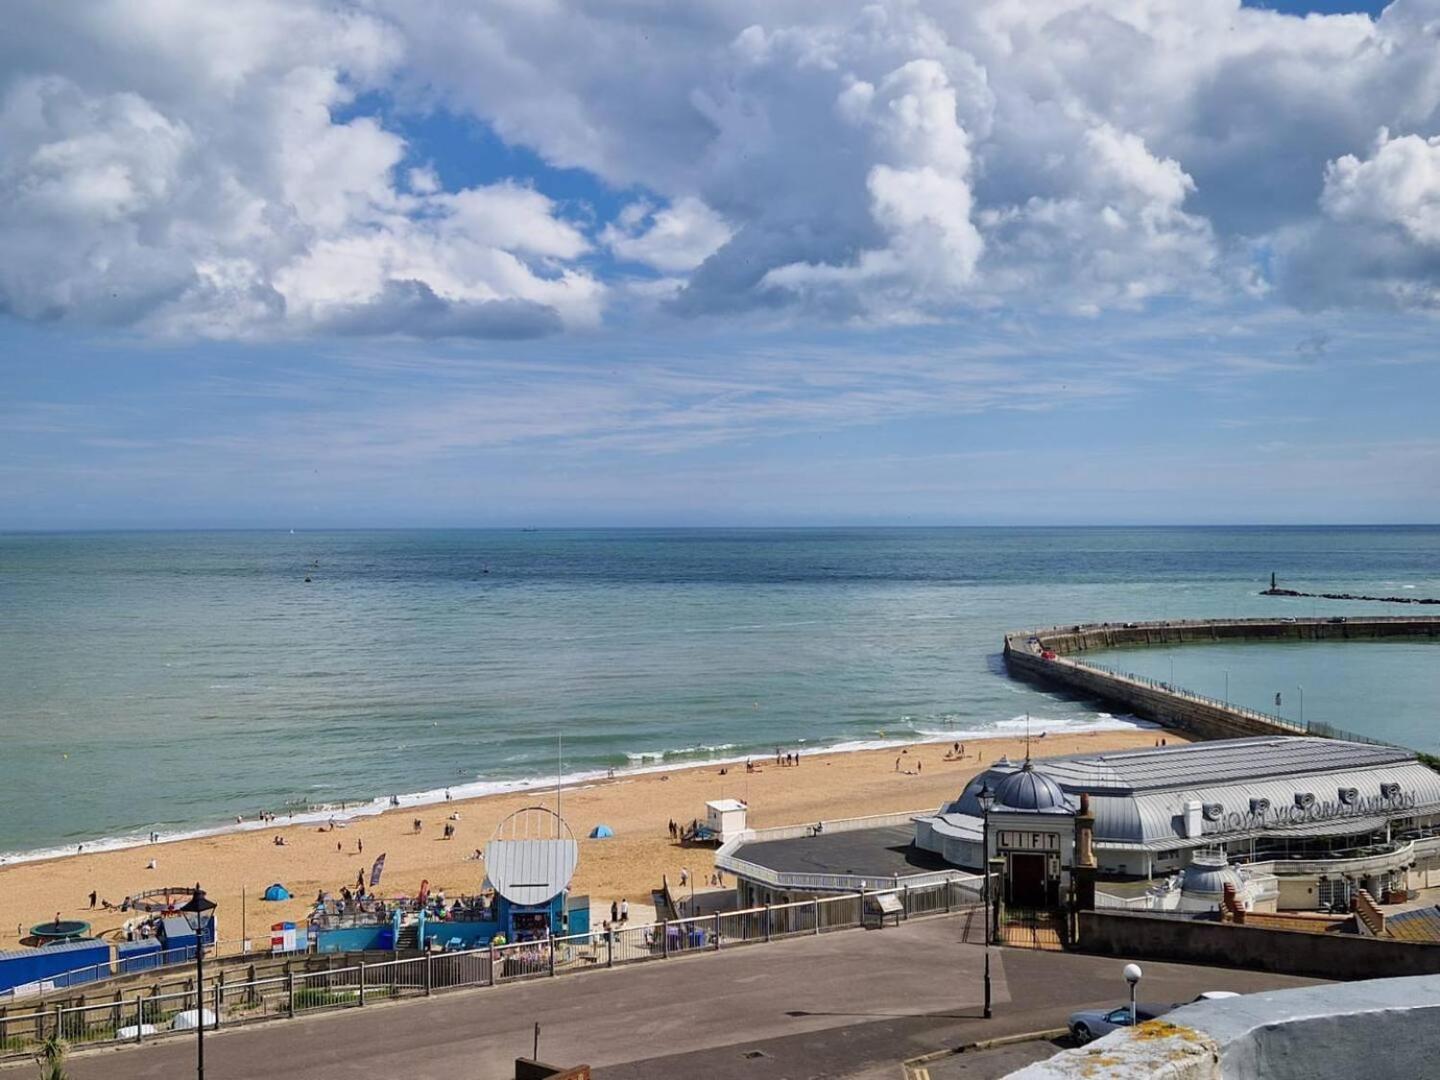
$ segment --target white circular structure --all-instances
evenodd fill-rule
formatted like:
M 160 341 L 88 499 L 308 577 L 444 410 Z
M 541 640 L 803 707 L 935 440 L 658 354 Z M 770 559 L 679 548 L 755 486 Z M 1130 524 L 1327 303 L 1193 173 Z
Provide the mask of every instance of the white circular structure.
M 566 888 L 578 865 L 578 844 L 567 823 L 556 812 L 544 807 L 527 807 L 515 812 L 499 823 L 484 851 L 488 879 L 497 892 L 515 905 L 532 906 L 544 904 Z

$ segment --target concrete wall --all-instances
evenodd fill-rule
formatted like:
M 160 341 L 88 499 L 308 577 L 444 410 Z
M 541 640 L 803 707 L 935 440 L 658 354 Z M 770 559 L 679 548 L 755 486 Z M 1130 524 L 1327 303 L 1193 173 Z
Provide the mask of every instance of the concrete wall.
M 1133 959 L 1151 959 L 1245 968 L 1339 980 L 1365 979 L 1380 976 L 1440 974 L 1440 944 L 1411 943 L 1353 935 L 1320 934 L 1268 929 L 1161 916 L 1104 911 L 1079 912 L 1079 951 Z
M 1121 624 L 1085 624 L 1009 634 L 1005 637 L 1004 658 L 1012 676 L 1064 688 L 1116 704 L 1135 714 L 1203 739 L 1304 734 L 1306 730 L 1284 720 L 1145 680 L 1132 679 L 1068 660 L 1068 656 L 1088 651 L 1131 646 L 1164 645 L 1231 640 L 1274 641 L 1440 637 L 1440 617 L 1351 618 L 1347 619 L 1207 620 Z M 1057 654 L 1049 661 L 1040 655 L 1041 648 Z M 1038 639 L 1038 647 L 1030 644 L 1032 637 Z

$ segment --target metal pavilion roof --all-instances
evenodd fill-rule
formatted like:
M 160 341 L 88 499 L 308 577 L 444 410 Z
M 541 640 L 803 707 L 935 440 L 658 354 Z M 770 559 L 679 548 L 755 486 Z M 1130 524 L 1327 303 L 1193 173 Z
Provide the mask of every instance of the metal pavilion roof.
M 1193 846 L 1249 836 L 1345 835 L 1377 828 L 1393 817 L 1440 813 L 1440 776 L 1403 749 L 1335 740 L 1284 736 L 1227 740 L 1171 747 L 1046 759 L 1035 764 L 1071 795 L 1089 791 L 1097 844 L 1110 847 L 1155 850 Z M 981 813 L 976 794 L 984 781 L 994 787 L 1017 767 L 1006 763 L 974 778 L 956 801 L 944 806 L 931 822 L 943 836 L 970 833 Z M 1197 802 L 1204 808 L 1204 831 L 1195 835 L 1184 826 L 1185 804 Z M 1385 791 L 1397 792 L 1404 798 L 1386 802 Z
M 487 875 L 495 889 L 508 900 L 517 905 L 537 905 L 545 903 L 562 891 L 570 881 L 578 864 L 578 844 L 573 838 L 556 839 L 493 839 L 486 844 L 484 855 Z
M 1202 742 L 1172 747 L 1150 748 L 1045 759 L 1038 767 L 1063 786 L 1095 792 L 1103 788 L 1116 788 L 1132 792 L 1261 779 L 1338 770 L 1363 769 L 1415 759 L 1411 752 L 1395 747 L 1302 736 L 1262 736 L 1249 738 Z

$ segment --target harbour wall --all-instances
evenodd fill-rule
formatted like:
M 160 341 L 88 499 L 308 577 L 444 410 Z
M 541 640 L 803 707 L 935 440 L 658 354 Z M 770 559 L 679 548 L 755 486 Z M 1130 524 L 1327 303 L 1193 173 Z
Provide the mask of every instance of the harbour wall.
M 1003 655 L 1011 676 L 1100 698 L 1138 716 L 1202 739 L 1301 734 L 1351 736 L 1317 724 L 1301 725 L 1281 717 L 1198 694 L 1158 681 L 1116 671 L 1082 659 L 1084 652 L 1129 647 L 1235 641 L 1382 640 L 1396 638 L 1440 638 L 1440 617 L 1372 617 L 1354 618 L 1186 620 L 1155 622 L 1080 624 L 1006 634 Z

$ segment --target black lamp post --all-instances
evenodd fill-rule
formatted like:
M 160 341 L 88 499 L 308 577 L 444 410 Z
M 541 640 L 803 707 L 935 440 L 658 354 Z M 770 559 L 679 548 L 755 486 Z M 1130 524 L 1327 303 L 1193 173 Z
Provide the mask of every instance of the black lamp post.
M 208 899 L 197 882 L 191 900 L 180 908 L 189 927 L 196 935 L 196 950 L 197 978 L 196 982 L 197 1046 L 197 1080 L 204 1080 L 204 1055 L 203 1044 L 204 1020 L 204 992 L 203 953 L 205 940 L 213 921 L 216 904 Z
M 992 1017 L 992 998 L 990 957 L 991 949 L 990 906 L 990 872 L 988 850 L 988 817 L 995 800 L 995 794 L 986 781 L 976 796 L 982 810 L 982 849 L 983 897 L 985 908 L 984 1006 L 984 1018 L 988 1019 Z

